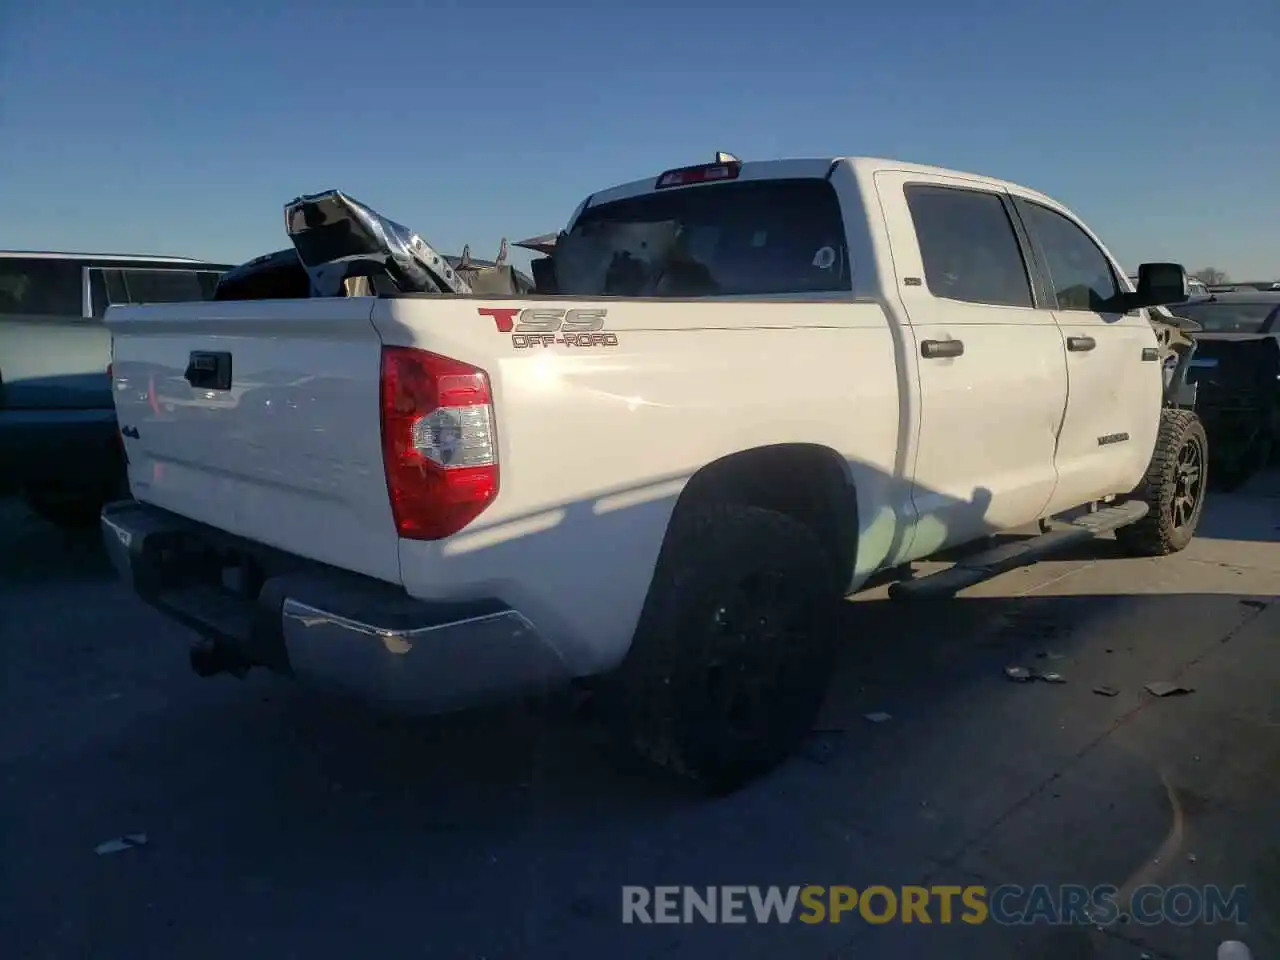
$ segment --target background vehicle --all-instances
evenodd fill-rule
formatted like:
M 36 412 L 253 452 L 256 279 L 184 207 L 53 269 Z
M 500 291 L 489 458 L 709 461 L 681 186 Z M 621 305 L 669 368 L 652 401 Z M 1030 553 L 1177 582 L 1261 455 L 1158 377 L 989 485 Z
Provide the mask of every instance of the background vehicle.
M 1207 288 L 1209 293 L 1251 293 L 1255 291 L 1269 292 L 1274 291 L 1280 291 L 1280 282 L 1274 281 L 1246 281 L 1244 282 L 1230 282 L 1218 285 L 1212 285 Z
M 1096 238 L 1059 203 L 1005 181 L 892 161 L 836 158 L 745 163 L 723 158 L 592 194 L 571 218 L 533 297 L 440 294 L 454 279 L 422 239 L 335 191 L 293 201 L 285 214 L 305 268 L 338 293 L 352 277 L 369 278 L 378 295 L 112 309 L 116 380 L 155 386 L 115 392 L 135 501 L 106 507 L 102 527 L 113 560 L 142 598 L 201 634 L 191 662 L 204 675 L 261 665 L 393 703 L 440 710 L 572 680 L 592 680 L 606 725 L 633 754 L 715 791 L 732 789 L 779 764 L 807 731 L 824 698 L 836 643 L 831 620 L 841 598 L 879 571 L 1106 499 L 1111 501 L 1036 540 L 895 587 L 900 599 L 952 592 L 1066 542 L 1111 529 L 1131 553 L 1160 556 L 1186 547 L 1203 507 L 1205 436 L 1192 411 L 1174 407 L 1161 364 L 1168 351 L 1143 307 L 1186 299 L 1185 271 L 1175 264 L 1144 264 L 1136 293 Z
M 125 479 L 108 373 L 111 337 L 100 321 L 109 305 L 208 299 L 224 266 L 183 258 L 31 252 L 0 252 L 0 473 L 8 487 L 20 490 L 34 510 L 57 524 L 93 525 L 104 502 L 122 491 Z
M 1208 295 L 1208 287 L 1201 281 L 1193 277 L 1188 277 L 1188 282 L 1189 294 L 1192 298 Z
M 1249 337 L 1257 335 L 1280 336 L 1280 292 L 1237 291 L 1230 293 L 1212 294 L 1202 301 L 1180 304 L 1175 313 L 1193 320 L 1200 325 L 1205 334 Z
M 1208 296 L 1209 290 L 1204 282 L 1194 277 L 1188 276 L 1187 280 L 1188 286 L 1188 294 L 1190 298 L 1198 298 L 1204 296 Z M 1132 284 L 1136 286 L 1139 278 L 1135 275 L 1130 275 L 1128 278 Z
M 1187 377 L 1197 388 L 1197 406 L 1211 441 L 1211 471 L 1216 485 L 1226 490 L 1237 487 L 1275 459 L 1280 446 L 1280 292 L 1248 291 L 1215 294 L 1201 301 L 1179 305 L 1176 312 L 1200 325 L 1201 331 L 1192 334 L 1198 346 Z

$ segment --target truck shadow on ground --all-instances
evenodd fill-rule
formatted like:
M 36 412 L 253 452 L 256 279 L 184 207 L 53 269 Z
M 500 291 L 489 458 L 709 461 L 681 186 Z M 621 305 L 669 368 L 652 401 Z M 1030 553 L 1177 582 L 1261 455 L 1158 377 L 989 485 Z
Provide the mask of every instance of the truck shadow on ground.
M 99 643 L 135 648 L 139 665 L 171 655 L 174 668 L 154 685 L 119 683 L 119 716 L 85 736 L 3 762 L 9 788 L 0 797 L 0 821 L 25 826 L 8 844 L 7 912 L 0 934 L 21 955 L 184 956 L 198 943 L 201 955 L 348 955 L 373 943 L 407 954 L 427 944 L 459 956 L 699 955 L 728 946 L 753 957 L 800 945 L 802 953 L 826 953 L 852 939 L 853 928 L 625 928 L 619 924 L 619 889 L 623 884 L 792 883 L 1046 882 L 1053 856 L 1065 882 L 1123 882 L 1165 842 L 1171 811 L 1164 757 L 1118 735 L 1152 711 L 1169 707 L 1142 689 L 1150 680 L 1173 680 L 1261 615 L 1274 596 L 1185 589 L 1186 579 L 1161 593 L 965 598 L 908 604 L 863 597 L 843 611 L 841 661 L 821 724 L 796 757 L 773 775 L 732 797 L 705 802 L 668 783 L 618 768 L 600 754 L 590 728 L 523 703 L 430 719 L 392 713 L 265 676 L 199 682 L 184 669 L 185 632 L 159 619 L 139 620 L 151 633 L 104 630 Z M 1268 715 L 1234 723 L 1232 734 L 1254 757 L 1209 802 L 1239 809 L 1269 809 L 1277 778 L 1261 765 L 1280 751 L 1258 746 L 1276 721 Z M 94 843 L 134 829 L 148 832 L 148 847 L 84 866 Z M 1019 812 L 1060 791 L 1077 799 L 1054 821 L 1018 825 Z M 1067 683 L 1009 681 L 1006 666 L 1062 675 Z M 64 638 L 45 630 L 46 659 L 82 663 L 58 648 Z M 81 704 L 51 704 L 46 723 L 55 730 Z M 1258 682 L 1280 683 L 1280 662 L 1255 665 Z M 1223 538 L 1241 520 L 1229 510 L 1217 529 Z M 6 684 L 26 682 L 11 658 Z M 1073 771 L 1087 766 L 1086 783 L 1069 786 Z M 1105 558 L 1107 540 L 1090 545 Z
M 113 572 L 103 549 L 101 533 L 96 525 L 86 529 L 62 529 L 33 515 L 17 496 L 0 497 L 0 582 L 7 584 L 34 584 L 110 578 Z
M 276 956 L 354 950 L 372 938 L 403 953 L 428 942 L 471 956 L 505 956 L 504 943 L 529 955 L 578 956 L 588 947 L 621 956 L 699 955 L 716 946 L 738 945 L 751 957 L 789 946 L 816 955 L 851 939 L 854 929 L 752 931 L 749 942 L 727 928 L 622 928 L 617 919 L 623 884 L 1072 882 L 1124 884 L 1167 840 L 1172 813 L 1160 755 L 1146 755 L 1112 735 L 1156 705 L 1141 683 L 1176 676 L 1185 662 L 1224 642 L 1216 632 L 1180 644 L 1150 629 L 1213 619 L 1239 627 L 1258 615 L 1262 601 L 1228 595 L 1088 596 L 949 601 L 910 608 L 880 600 L 851 604 L 844 627 L 847 643 L 822 727 L 794 760 L 750 789 L 714 803 L 618 769 L 600 757 L 586 731 L 520 705 L 425 720 L 391 715 L 280 683 L 226 681 L 174 686 L 168 705 L 125 726 L 92 751 L 10 768 L 8 778 L 39 777 L 38 798 L 11 789 L 0 804 L 5 821 L 28 827 L 9 847 L 9 866 L 24 873 L 1 927 L 8 943 L 92 947 L 96 957 L 136 955 L 140 930 L 153 955 L 181 956 L 181 944 L 198 941 L 210 955 Z M 1258 725 L 1251 743 L 1252 773 L 1212 800 L 1230 809 L 1268 810 L 1278 772 L 1257 766 L 1280 754 L 1274 735 Z M 87 871 L 80 863 L 95 842 L 138 828 L 151 837 L 136 861 Z M 1062 672 L 1068 683 L 1011 683 L 1003 673 L 1008 664 Z M 1053 819 L 1020 824 L 1017 811 L 1049 795 L 1066 797 Z M 83 810 L 73 828 L 41 812 L 70 807 Z M 1052 934 L 1079 947 L 1088 935 L 1078 930 Z M 113 914 L 107 930 L 93 917 L 104 901 Z M 513 929 L 514 944 L 497 935 L 499 916 Z M 246 929 L 262 952 L 243 953 Z M 1071 783 L 1073 768 L 1083 766 L 1087 784 Z M 1115 696 L 1092 692 L 1105 682 Z

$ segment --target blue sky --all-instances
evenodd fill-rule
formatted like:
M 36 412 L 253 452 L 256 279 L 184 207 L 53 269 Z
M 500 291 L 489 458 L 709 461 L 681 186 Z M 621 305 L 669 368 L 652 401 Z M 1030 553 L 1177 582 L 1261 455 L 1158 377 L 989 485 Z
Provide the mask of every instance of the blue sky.
M 492 256 L 498 242 L 561 228 L 582 195 L 727 150 L 744 157 L 879 155 L 982 172 L 1024 183 L 1064 201 L 1091 224 L 1126 267 L 1161 258 L 1224 269 L 1237 279 L 1280 278 L 1280 5 L 1270 0 L 1068 2 L 923 0 L 867 4 L 797 0 L 786 4 L 704 3 L 487 4 L 229 0 L 77 4 L 54 0 L 0 0 L 0 247 L 175 253 L 236 262 L 286 245 L 281 205 L 297 194 L 336 186 L 415 229 L 440 249 Z

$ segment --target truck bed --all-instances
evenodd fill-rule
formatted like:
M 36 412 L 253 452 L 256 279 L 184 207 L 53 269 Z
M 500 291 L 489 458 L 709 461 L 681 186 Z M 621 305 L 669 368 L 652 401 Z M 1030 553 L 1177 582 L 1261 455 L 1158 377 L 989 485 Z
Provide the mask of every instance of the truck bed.
M 544 567 L 536 583 L 553 618 L 575 588 L 572 568 L 545 570 L 547 556 L 599 555 L 598 566 L 616 571 L 601 597 L 581 610 L 607 610 L 612 597 L 637 603 L 650 570 L 623 557 L 629 549 L 656 555 L 676 493 L 688 475 L 729 452 L 774 443 L 827 443 L 826 423 L 798 418 L 776 391 L 805 390 L 805 404 L 819 410 L 876 410 L 876 416 L 850 418 L 846 440 L 863 458 L 850 466 L 869 505 L 900 498 L 899 356 L 904 351 L 879 304 L 713 301 L 685 302 L 436 296 L 226 302 L 112 309 L 106 320 L 115 337 L 116 401 L 134 496 L 140 501 L 271 547 L 405 587 L 416 596 L 450 596 L 455 589 L 492 593 L 536 609 L 540 599 L 507 595 L 529 589 L 528 564 Z M 491 380 L 501 478 L 496 499 L 464 532 L 442 541 L 400 538 L 389 496 L 380 425 L 382 352 L 406 346 L 482 368 Z M 187 380 L 187 367 L 197 353 L 230 355 L 230 389 L 200 389 Z M 861 559 L 870 566 L 885 560 L 869 549 Z M 885 526 L 885 551 L 895 535 L 892 521 Z

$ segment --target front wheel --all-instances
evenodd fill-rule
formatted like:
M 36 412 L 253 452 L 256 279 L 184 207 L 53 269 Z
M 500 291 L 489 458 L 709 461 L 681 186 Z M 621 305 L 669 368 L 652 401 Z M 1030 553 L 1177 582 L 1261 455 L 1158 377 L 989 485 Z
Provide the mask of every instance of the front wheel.
M 825 698 L 835 653 L 834 623 L 840 594 L 833 565 L 810 529 L 787 515 L 753 507 L 726 505 L 697 510 L 673 521 L 630 652 L 602 691 L 603 718 L 629 753 L 717 795 L 728 793 L 771 771 L 788 757 L 809 733 Z
M 1144 501 L 1150 508 L 1144 519 L 1116 530 L 1116 540 L 1129 555 L 1147 557 L 1168 555 L 1185 549 L 1193 537 L 1202 513 L 1208 476 L 1208 444 L 1203 426 L 1194 412 L 1180 409 L 1163 409 L 1158 438 L 1147 472 L 1141 484 L 1126 499 Z

